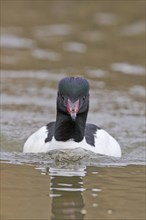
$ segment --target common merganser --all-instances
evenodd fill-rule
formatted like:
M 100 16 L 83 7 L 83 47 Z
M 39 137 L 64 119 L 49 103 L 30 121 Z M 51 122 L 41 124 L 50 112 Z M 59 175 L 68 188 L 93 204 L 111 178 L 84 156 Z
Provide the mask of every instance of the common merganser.
M 81 77 L 64 77 L 59 83 L 57 97 L 57 110 L 56 121 L 48 123 L 47 125 L 42 127 L 28 138 L 24 145 L 23 152 L 26 153 L 39 153 L 43 152 L 46 153 L 53 150 L 81 148 L 98 154 L 111 156 L 116 157 L 121 157 L 121 150 L 119 145 L 117 141 L 109 134 L 104 130 L 93 124 L 86 123 L 89 107 L 89 82 L 85 79 Z

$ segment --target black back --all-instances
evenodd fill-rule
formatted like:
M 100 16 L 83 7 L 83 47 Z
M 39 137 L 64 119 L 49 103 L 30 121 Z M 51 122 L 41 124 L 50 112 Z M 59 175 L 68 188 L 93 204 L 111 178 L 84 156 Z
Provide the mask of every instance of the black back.
M 97 130 L 100 129 L 102 129 L 97 126 L 93 124 L 88 124 L 90 123 L 86 124 L 85 131 L 85 138 L 87 143 L 95 147 L 94 134 L 96 134 Z
M 88 144 L 89 144 L 94 147 L 95 147 L 94 134 L 96 134 L 97 130 L 102 129 L 97 126 L 93 124 L 88 124 L 90 123 L 86 124 L 85 131 L 85 138 Z M 54 136 L 55 126 L 55 122 L 51 122 L 46 125 L 48 131 L 48 135 L 46 139 L 45 138 L 45 143 L 49 142 L 51 141 L 53 136 Z
M 55 126 L 55 122 L 51 122 L 46 125 L 48 133 L 48 135 L 46 139 L 45 138 L 45 143 L 46 143 L 52 140 L 52 138 L 54 135 Z

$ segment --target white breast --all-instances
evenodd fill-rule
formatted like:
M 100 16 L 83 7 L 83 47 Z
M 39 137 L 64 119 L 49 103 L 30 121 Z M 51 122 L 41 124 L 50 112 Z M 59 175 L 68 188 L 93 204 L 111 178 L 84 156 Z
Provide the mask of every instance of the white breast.
M 121 157 L 121 150 L 119 145 L 117 141 L 109 134 L 106 131 L 102 129 L 97 130 L 96 134 L 94 136 L 95 146 L 90 145 L 86 142 L 85 138 L 80 142 L 74 142 L 73 140 L 69 140 L 65 142 L 61 141 L 56 141 L 54 137 L 52 138 L 51 142 L 49 142 L 45 143 L 45 139 L 47 138 L 48 134 L 48 132 L 46 126 L 45 126 L 41 128 L 36 132 L 29 137 L 24 145 L 23 152 L 26 153 L 46 153 L 52 150 L 70 149 L 81 148 L 99 154 L 117 157 Z
M 92 152 L 104 155 L 117 157 L 121 157 L 121 151 L 120 146 L 116 140 L 108 133 L 104 130 L 103 129 L 99 129 L 99 131 L 98 129 L 95 135 L 94 134 L 95 147 L 93 147 L 90 145 L 89 144 L 90 148 L 90 149 L 88 147 L 88 150 L 91 150 Z
M 26 153 L 35 153 L 48 152 L 48 147 L 45 143 L 45 139 L 47 138 L 48 132 L 46 126 L 42 127 L 37 131 L 30 136 L 25 143 L 23 148 L 23 152 Z

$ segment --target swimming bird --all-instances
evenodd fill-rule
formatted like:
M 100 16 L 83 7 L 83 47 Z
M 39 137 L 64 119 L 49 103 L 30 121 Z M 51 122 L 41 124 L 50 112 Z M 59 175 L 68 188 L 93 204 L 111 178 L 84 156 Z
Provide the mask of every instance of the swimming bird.
M 56 121 L 48 123 L 47 125 L 42 127 L 28 138 L 24 145 L 23 150 L 24 153 L 39 153 L 43 152 L 46 153 L 52 150 L 68 149 L 72 149 L 81 148 L 85 150 L 90 151 L 97 154 L 106 155 L 116 157 L 121 157 L 121 150 L 119 145 L 117 141 L 108 133 L 103 129 L 94 124 L 86 123 L 89 107 L 89 82 L 85 78 L 81 77 L 65 77 L 59 82 L 57 96 L 57 106 Z

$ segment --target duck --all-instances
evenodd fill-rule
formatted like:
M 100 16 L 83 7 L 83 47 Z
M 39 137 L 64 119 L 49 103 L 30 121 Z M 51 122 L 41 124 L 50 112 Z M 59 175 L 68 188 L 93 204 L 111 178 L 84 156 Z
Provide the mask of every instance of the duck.
M 108 132 L 94 124 L 91 123 L 87 123 L 87 119 L 89 108 L 89 94 L 90 86 L 88 80 L 82 77 L 66 77 L 61 79 L 58 85 L 57 97 L 56 106 L 56 120 L 49 123 L 42 127 L 30 136 L 26 141 L 23 148 L 23 153 L 47 153 L 53 150 L 69 149 L 73 149 L 80 148 L 97 154 L 115 157 L 121 157 L 121 149 L 119 144 L 114 137 L 111 136 Z

